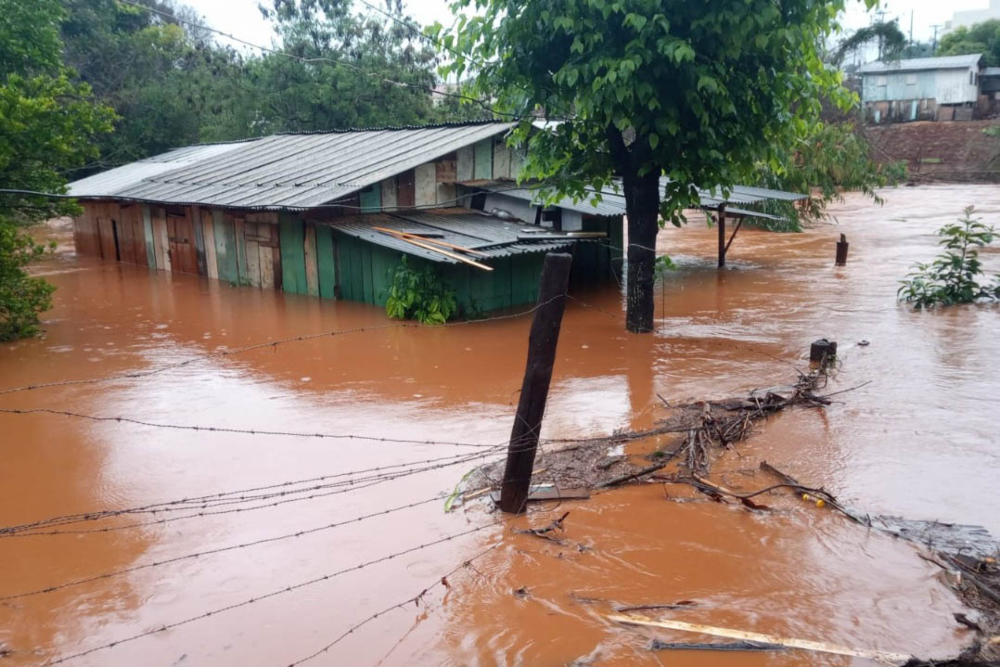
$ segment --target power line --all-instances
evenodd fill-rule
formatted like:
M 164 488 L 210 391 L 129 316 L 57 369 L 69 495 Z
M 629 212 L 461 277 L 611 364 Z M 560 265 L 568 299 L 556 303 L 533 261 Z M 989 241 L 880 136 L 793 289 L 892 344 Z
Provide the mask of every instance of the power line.
M 126 4 L 143 9 L 170 19 L 179 23 L 220 35 L 237 42 L 270 54 L 284 57 L 308 64 L 323 62 L 344 67 L 358 72 L 386 84 L 413 89 L 471 102 L 494 114 L 520 120 L 519 115 L 497 110 L 491 107 L 484 101 L 477 98 L 456 93 L 439 92 L 424 86 L 399 81 L 385 77 L 343 60 L 324 57 L 307 58 L 253 43 L 233 35 L 202 24 L 184 19 L 163 11 L 153 8 L 132 0 L 118 0 Z
M 405 549 L 326 574 L 235 603 L 167 624 L 114 641 L 105 643 L 76 653 L 46 662 L 45 666 L 60 664 L 160 633 L 220 614 L 250 605 L 263 600 L 275 597 L 338 577 L 350 573 L 412 553 L 495 527 L 498 523 L 490 523 Z

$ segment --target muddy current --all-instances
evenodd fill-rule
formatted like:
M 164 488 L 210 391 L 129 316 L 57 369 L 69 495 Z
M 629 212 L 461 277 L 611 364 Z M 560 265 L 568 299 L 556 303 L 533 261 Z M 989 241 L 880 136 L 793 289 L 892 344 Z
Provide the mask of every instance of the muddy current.
M 0 414 L 0 527 L 27 524 L 52 517 L 202 498 L 150 512 L 41 527 L 0 540 L 0 665 L 287 665 L 305 659 L 316 665 L 862 665 L 865 659 L 799 651 L 741 653 L 652 651 L 649 641 L 706 641 L 703 635 L 622 626 L 606 618 L 619 606 L 688 603 L 653 616 L 931 658 L 956 654 L 971 638 L 951 617 L 965 609 L 915 546 L 853 524 L 840 515 L 788 495 L 768 495 L 769 513 L 697 498 L 681 503 L 670 487 L 651 482 L 595 494 L 589 500 L 537 503 L 527 517 L 504 519 L 481 497 L 445 513 L 445 496 L 509 437 L 524 365 L 530 317 L 442 328 L 390 327 L 376 307 L 233 287 L 207 279 L 79 258 L 67 248 L 37 267 L 58 289 L 41 338 L 0 346 L 0 389 L 121 375 L 103 383 L 62 384 L 0 395 L 0 408 L 134 419 L 97 421 L 55 413 Z M 974 305 L 921 313 L 896 302 L 896 289 L 911 265 L 937 253 L 935 230 L 973 202 L 988 223 L 999 219 L 1000 188 L 965 185 L 887 190 L 882 208 L 854 195 L 832 208 L 837 220 L 794 235 L 741 229 L 723 272 L 715 269 L 715 231 L 696 218 L 685 228 L 663 230 L 657 246 L 680 266 L 657 287 L 655 335 L 625 334 L 623 294 L 613 287 L 577 292 L 567 306 L 542 437 L 587 437 L 655 425 L 668 403 L 743 395 L 751 389 L 795 381 L 796 368 L 807 368 L 809 342 L 824 336 L 839 342 L 839 362 L 826 391 L 848 390 L 826 409 L 792 408 L 760 425 L 750 439 L 713 460 L 712 478 L 733 489 L 754 490 L 774 482 L 757 469 L 761 459 L 868 512 L 985 526 L 999 536 L 1000 308 Z M 569 511 L 558 543 L 513 531 L 546 525 Z M 834 243 L 841 232 L 851 244 L 847 267 L 834 268 Z M 211 354 L 289 337 L 305 338 L 231 355 Z M 987 269 L 1000 270 L 997 250 L 982 253 Z M 630 444 L 631 453 L 650 451 L 662 442 Z

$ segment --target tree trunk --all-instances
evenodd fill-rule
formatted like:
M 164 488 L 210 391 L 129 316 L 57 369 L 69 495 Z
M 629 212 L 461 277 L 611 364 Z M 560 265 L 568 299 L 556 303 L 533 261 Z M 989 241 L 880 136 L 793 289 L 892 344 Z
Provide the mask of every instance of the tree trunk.
M 628 227 L 627 270 L 627 299 L 626 330 L 635 333 L 648 333 L 653 331 L 654 318 L 655 246 L 659 225 L 659 176 L 655 172 L 644 176 L 625 175 L 623 181 Z

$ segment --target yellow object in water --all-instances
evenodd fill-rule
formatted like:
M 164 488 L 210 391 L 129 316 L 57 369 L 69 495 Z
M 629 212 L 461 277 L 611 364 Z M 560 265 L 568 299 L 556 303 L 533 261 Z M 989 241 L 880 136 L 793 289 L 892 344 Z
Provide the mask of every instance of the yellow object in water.
M 822 499 L 817 499 L 816 504 L 817 507 L 821 508 L 825 506 L 825 501 Z

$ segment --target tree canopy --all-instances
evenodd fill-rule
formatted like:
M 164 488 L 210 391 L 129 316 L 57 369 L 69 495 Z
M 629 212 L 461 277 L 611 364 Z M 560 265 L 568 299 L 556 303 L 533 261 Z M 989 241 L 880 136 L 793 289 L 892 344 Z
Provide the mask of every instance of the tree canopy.
M 398 0 L 381 11 L 358 12 L 351 0 L 273 0 L 260 8 L 277 33 L 277 45 L 266 50 L 238 50 L 220 44 L 213 33 L 198 27 L 202 21 L 191 9 L 168 0 L 142 0 L 143 8 L 111 0 L 62 0 L 69 17 L 62 25 L 65 60 L 93 90 L 96 98 L 115 109 L 119 118 L 114 133 L 100 141 L 101 160 L 88 169 L 107 168 L 192 143 L 230 140 L 287 131 L 319 131 L 349 127 L 420 123 L 482 116 L 482 112 L 452 103 L 434 105 L 428 91 L 437 84 L 437 55 L 421 37 L 421 28 L 405 15 Z
M 943 36 L 940 41 L 936 55 L 943 56 L 983 53 L 987 66 L 995 67 L 1000 65 L 1000 20 L 995 19 L 982 22 L 969 27 L 961 26 Z
M 89 85 L 73 82 L 71 72 L 63 64 L 61 56 L 60 24 L 67 16 L 57 0 L 0 0 L 0 110 L 0 188 L 47 192 L 65 192 L 65 172 L 81 165 L 96 156 L 95 138 L 111 129 L 112 110 L 92 102 Z M 0 341 L 30 335 L 37 330 L 38 314 L 50 306 L 51 287 L 41 280 L 28 275 L 23 267 L 42 252 L 20 228 L 25 224 L 78 210 L 71 201 L 21 194 L 0 193 Z
M 582 198 L 592 196 L 590 188 L 606 186 L 617 176 L 622 177 L 629 223 L 627 326 L 632 332 L 651 331 L 653 311 L 652 288 L 658 216 L 680 225 L 684 208 L 698 204 L 696 187 L 727 189 L 765 164 L 778 164 L 777 147 L 819 115 L 822 94 L 847 100 L 837 89 L 840 74 L 821 63 L 821 45 L 833 29 L 843 2 L 743 0 L 557 0 L 543 3 L 526 0 L 457 0 L 457 8 L 477 7 L 482 14 L 462 17 L 445 43 L 460 53 L 450 71 L 460 74 L 474 69 L 478 94 L 494 96 L 500 109 L 521 118 L 514 140 L 529 145 L 525 176 L 553 179 L 561 193 Z M 535 132 L 531 124 L 531 114 L 566 120 L 549 132 Z M 661 197 L 660 175 L 670 178 Z

